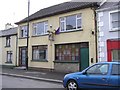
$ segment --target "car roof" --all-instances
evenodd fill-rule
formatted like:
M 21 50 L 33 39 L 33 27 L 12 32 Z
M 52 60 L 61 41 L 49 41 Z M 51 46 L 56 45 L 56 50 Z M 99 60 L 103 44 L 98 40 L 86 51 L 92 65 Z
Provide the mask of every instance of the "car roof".
M 117 61 L 113 61 L 111 62 L 100 62 L 96 64 L 120 64 L 119 60 L 117 63 Z

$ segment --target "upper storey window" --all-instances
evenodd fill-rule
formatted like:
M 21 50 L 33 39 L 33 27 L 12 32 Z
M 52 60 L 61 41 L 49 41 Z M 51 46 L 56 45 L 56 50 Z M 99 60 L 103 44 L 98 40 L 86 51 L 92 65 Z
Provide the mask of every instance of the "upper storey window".
M 21 26 L 20 29 L 20 37 L 27 37 L 27 25 L 23 26 Z
M 60 28 L 61 32 L 67 31 L 76 30 L 82 28 L 82 21 L 81 14 L 77 14 L 75 15 L 74 15 L 63 17 L 60 18 Z
M 114 12 L 110 12 L 110 31 L 120 30 L 120 11 L 112 11 Z
M 42 35 L 47 34 L 48 28 L 48 21 L 43 21 L 45 22 L 34 23 L 33 26 L 33 33 L 34 37 L 36 35 Z

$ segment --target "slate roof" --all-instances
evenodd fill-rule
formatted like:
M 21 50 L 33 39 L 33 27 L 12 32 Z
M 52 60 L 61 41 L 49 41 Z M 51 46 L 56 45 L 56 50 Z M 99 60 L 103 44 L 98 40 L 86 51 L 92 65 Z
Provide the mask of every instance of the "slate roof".
M 120 2 L 105 2 L 100 8 L 100 9 L 109 8 L 117 7 L 120 8 Z
M 17 27 L 13 28 L 12 28 L 5 30 L 1 30 L 0 33 L 0 37 L 2 37 L 12 35 L 17 35 Z
M 66 13 L 67 12 L 74 11 L 80 9 L 82 9 L 90 7 L 97 7 L 98 6 L 97 2 L 67 2 L 63 3 L 56 5 L 46 8 L 42 9 L 35 13 L 29 16 L 29 19 L 30 21 L 38 19 L 47 17 L 52 16 L 59 14 Z M 16 23 L 17 24 L 19 24 L 27 22 L 27 18 L 24 19 Z

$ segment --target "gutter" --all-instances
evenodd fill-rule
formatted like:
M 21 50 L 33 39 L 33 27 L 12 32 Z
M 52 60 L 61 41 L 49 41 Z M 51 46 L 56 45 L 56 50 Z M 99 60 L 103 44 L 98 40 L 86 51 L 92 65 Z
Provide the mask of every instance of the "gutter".
M 115 6 L 113 7 L 105 8 L 96 10 L 96 12 L 105 11 L 109 10 L 118 9 L 119 6 Z M 99 6 L 99 8 L 100 8 L 100 7 Z

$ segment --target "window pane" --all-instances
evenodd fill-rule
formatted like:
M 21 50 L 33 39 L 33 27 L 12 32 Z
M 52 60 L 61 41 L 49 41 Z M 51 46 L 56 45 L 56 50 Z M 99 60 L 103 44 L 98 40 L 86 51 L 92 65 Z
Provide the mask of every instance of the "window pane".
M 37 24 L 37 34 L 40 35 L 44 33 L 44 23 L 41 23 Z
M 117 12 L 113 13 L 111 13 L 112 21 L 119 21 L 120 19 L 119 14 L 120 16 L 120 11 L 119 13 Z
M 10 46 L 10 37 L 6 37 L 6 46 Z
M 55 50 L 56 53 L 55 58 L 57 60 L 59 60 L 62 61 L 60 60 L 65 61 L 78 61 L 80 58 L 80 53 L 79 55 L 80 50 L 79 52 L 80 48 L 80 44 L 67 44 L 63 45 L 56 45 Z
M 112 50 L 112 57 L 113 61 L 120 61 L 120 50 Z
M 41 50 L 40 49 L 39 54 L 40 59 L 46 59 L 46 50 Z
M 37 35 L 37 29 L 36 31 L 37 27 L 36 24 L 33 24 L 33 35 Z
M 7 51 L 7 62 L 10 62 L 11 64 L 12 60 L 12 52 L 11 51 Z
M 48 29 L 48 22 L 47 21 L 45 22 L 41 22 L 34 24 L 33 25 L 33 35 L 42 35 L 47 33 Z
M 114 21 L 116 22 L 112 22 L 112 28 L 116 28 L 120 27 L 120 22 Z
M 120 11 L 119 13 L 117 12 L 113 13 L 111 13 L 111 22 L 112 26 L 111 24 L 112 28 L 119 28 L 120 26 Z
M 21 33 L 21 37 L 27 37 L 27 26 L 22 26 L 20 27 Z
M 103 75 L 108 73 L 108 65 L 106 64 L 107 65 L 103 65 L 99 68 L 100 70 L 100 71 Z
M 31 49 L 33 49 L 33 60 L 46 60 L 47 58 L 47 46 L 35 46 Z
M 60 26 L 61 31 L 64 31 L 65 29 L 65 24 L 66 23 L 62 22 L 61 21 Z
M 70 16 L 66 17 L 66 30 L 76 29 L 76 16 L 74 15 L 75 16 Z
M 113 64 L 112 69 L 112 73 L 110 74 L 115 75 L 120 75 L 120 64 Z
M 35 49 L 37 50 L 33 50 L 33 59 L 35 60 L 39 60 L 39 50 Z
M 77 19 L 77 28 L 81 28 L 81 23 L 82 25 L 81 20 L 81 19 Z
M 104 75 L 108 73 L 108 64 L 103 64 L 105 65 L 95 65 L 89 69 L 87 71 L 88 74 L 100 74 Z
M 45 28 L 45 33 L 47 33 L 48 29 L 48 25 L 46 23 Z

